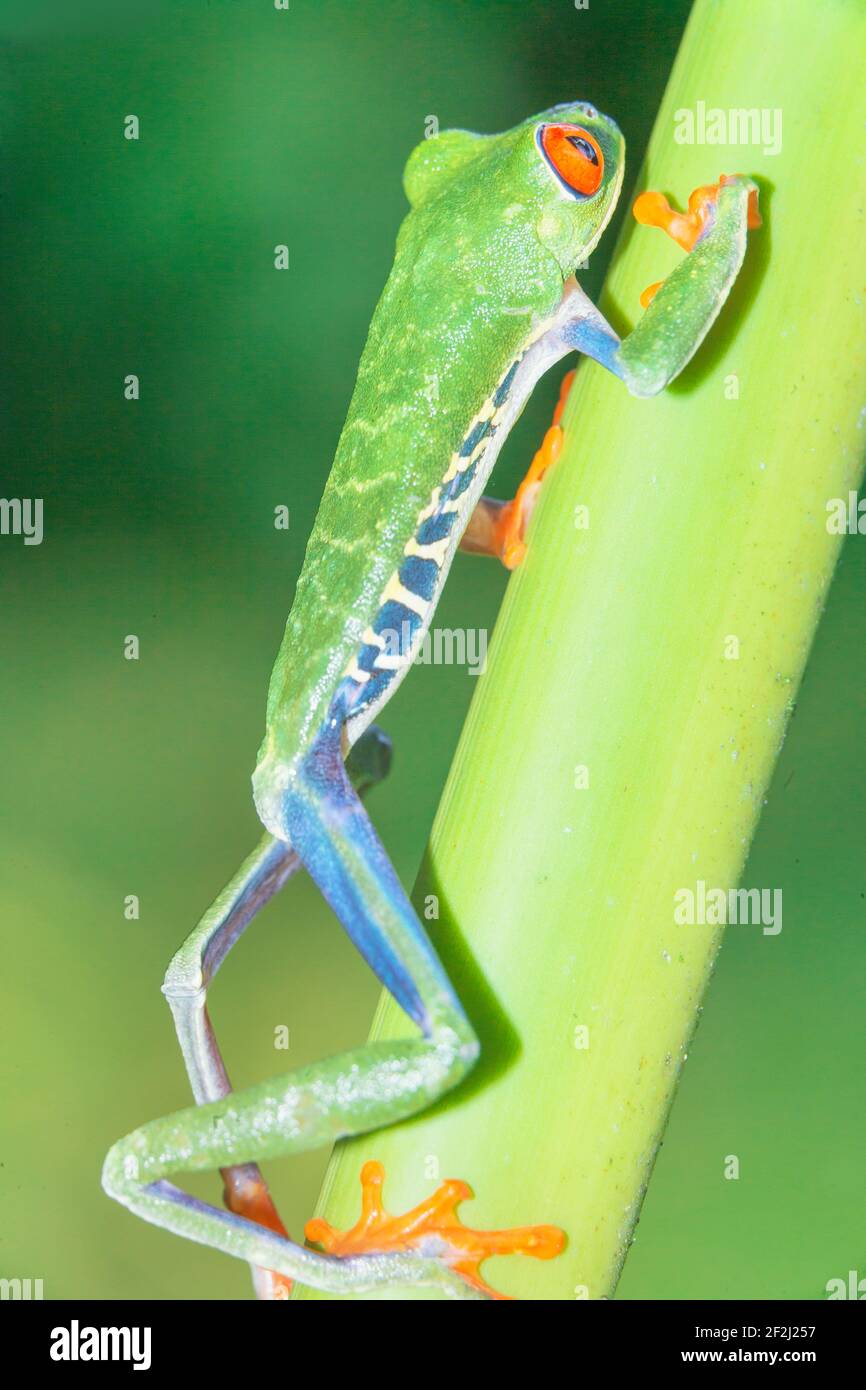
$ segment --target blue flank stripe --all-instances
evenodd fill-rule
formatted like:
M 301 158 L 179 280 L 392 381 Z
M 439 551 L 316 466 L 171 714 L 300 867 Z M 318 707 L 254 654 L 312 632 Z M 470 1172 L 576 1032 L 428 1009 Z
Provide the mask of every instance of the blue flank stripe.
M 459 457 L 469 457 L 480 442 L 488 432 L 490 427 L 489 422 L 485 420 L 478 423 L 465 438 L 460 448 L 459 453 Z
M 356 715 L 372 703 L 376 702 L 381 696 L 395 674 L 393 670 L 386 670 L 377 667 L 373 672 L 369 681 L 359 688 L 348 709 L 352 715 Z
M 379 611 L 373 624 L 373 630 L 382 637 L 387 634 L 385 651 L 388 656 L 404 655 L 408 650 L 414 636 L 422 622 L 422 617 L 395 600 L 388 600 Z M 375 661 L 380 653 L 378 648 L 371 643 L 362 647 L 357 659 L 360 669 L 371 672 L 371 678 L 359 688 L 355 688 L 351 702 L 351 713 L 355 715 L 372 703 L 377 702 L 396 674 L 393 668 L 375 667 Z M 425 562 L 435 567 L 435 562 Z
M 442 492 L 442 501 L 453 501 L 460 497 L 473 481 L 477 466 L 477 462 L 456 475 Z
M 408 635 L 409 642 L 422 621 L 419 615 L 396 600 L 389 599 L 382 607 L 376 617 L 373 627 L 374 631 L 380 636 L 386 633 L 396 633 L 399 641 L 390 640 L 390 654 L 403 653 L 406 647 L 403 641 L 404 632 Z
M 493 404 L 495 408 L 498 408 L 504 403 L 508 396 L 518 367 L 520 359 L 517 359 L 512 365 L 495 393 L 493 397 Z
M 362 670 L 368 672 L 372 672 L 374 668 L 376 658 L 379 654 L 379 648 L 372 644 L 364 644 L 361 648 L 356 659 L 358 667 Z
M 448 538 L 458 516 L 457 512 L 441 510 L 444 503 L 456 501 L 470 486 L 477 470 L 477 461 L 459 472 L 441 490 L 437 510 L 420 524 L 415 534 L 418 545 L 430 545 Z M 395 600 L 388 600 L 379 611 L 373 623 L 373 630 L 379 635 L 389 634 L 386 649 L 388 655 L 405 655 L 423 620 L 419 615 Z M 370 679 L 360 687 L 352 685 L 350 709 L 353 715 L 379 700 L 396 673 L 392 670 L 375 666 L 380 649 L 371 643 L 361 647 L 356 659 L 360 670 L 370 673 Z M 435 560 L 409 555 L 402 563 L 399 572 L 400 584 L 428 604 L 433 599 L 439 578 L 439 568 Z M 459 450 L 460 459 L 468 459 L 487 435 L 496 433 L 488 418 L 475 425 L 465 438 Z M 497 409 L 508 399 L 520 361 L 519 357 L 511 366 L 493 396 L 493 407 Z
M 432 600 L 437 582 L 439 570 L 435 560 L 417 556 L 410 556 L 404 559 L 399 571 L 400 583 L 408 590 L 427 602 Z
M 416 539 L 419 545 L 425 545 L 445 539 L 449 534 L 458 514 L 451 512 L 437 512 L 423 522 L 416 533 Z

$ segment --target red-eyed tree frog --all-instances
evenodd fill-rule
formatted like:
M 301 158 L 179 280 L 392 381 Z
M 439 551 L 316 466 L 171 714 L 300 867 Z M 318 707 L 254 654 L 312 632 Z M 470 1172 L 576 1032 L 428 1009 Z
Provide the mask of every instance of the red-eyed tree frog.
M 479 1054 L 477 1037 L 364 809 L 360 794 L 387 771 L 389 744 L 372 722 L 407 673 L 421 645 L 457 547 L 493 554 L 513 569 L 525 553 L 527 524 L 543 474 L 556 457 L 563 433 L 557 417 L 514 501 L 502 503 L 482 495 L 500 449 L 540 375 L 574 350 L 593 358 L 639 396 L 656 395 L 688 364 L 720 310 L 744 259 L 748 226 L 757 225 L 756 187 L 735 175 L 693 193 L 686 214 L 674 213 L 660 194 L 643 194 L 634 207 L 640 221 L 665 228 L 689 253 L 652 297 L 637 327 L 621 340 L 579 287 L 573 270 L 593 251 L 612 215 L 624 177 L 624 140 L 615 122 L 584 101 L 545 111 L 498 136 L 452 130 L 427 138 L 412 153 L 403 176 L 410 209 L 398 233 L 394 264 L 370 327 L 346 421 L 309 544 L 270 683 L 265 733 L 253 779 L 255 805 L 267 832 L 171 962 L 164 982 L 197 1105 L 142 1126 L 112 1146 L 102 1172 L 105 1191 L 146 1220 L 251 1263 L 260 1296 L 285 1297 L 292 1279 L 332 1293 L 361 1294 L 390 1285 L 427 1285 L 464 1300 L 497 1297 L 478 1272 L 485 1255 L 516 1251 L 549 1258 L 561 1249 L 564 1234 L 549 1225 L 483 1233 L 463 1227 L 454 1209 L 469 1189 L 452 1180 L 403 1217 L 386 1215 L 381 1202 L 382 1168 L 368 1163 L 362 1173 L 363 1215 L 356 1228 L 340 1234 L 319 1220 L 306 1229 L 319 1251 L 288 1239 L 256 1164 L 261 1160 L 306 1150 L 394 1123 L 423 1109 L 464 1078 Z M 364 957 L 415 1026 L 411 1037 L 373 1043 L 233 1093 L 205 1010 L 206 987 L 248 922 L 300 865 L 307 870 Z M 168 1180 L 176 1172 L 213 1168 L 223 1170 L 227 1212 L 193 1198 Z

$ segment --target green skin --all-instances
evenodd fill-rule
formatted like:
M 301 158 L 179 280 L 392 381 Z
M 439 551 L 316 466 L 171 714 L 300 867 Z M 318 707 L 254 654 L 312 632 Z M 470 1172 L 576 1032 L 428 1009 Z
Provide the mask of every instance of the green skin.
M 108 1193 L 155 1225 L 249 1261 L 262 1289 L 264 1268 L 334 1293 L 361 1293 L 385 1285 L 426 1284 L 457 1298 L 484 1298 L 451 1268 L 446 1242 L 432 1236 L 417 1253 L 381 1253 L 339 1258 L 316 1253 L 239 1216 L 192 1199 L 165 1180 L 175 1172 L 217 1168 L 264 1188 L 255 1163 L 391 1124 L 426 1107 L 465 1075 L 479 1053 L 475 1035 L 355 795 L 387 771 L 387 745 L 370 720 L 400 682 L 432 615 L 451 560 L 476 506 L 494 517 L 501 504 L 481 495 L 501 444 L 539 375 L 575 348 L 603 363 L 637 396 L 654 395 L 682 370 L 714 321 L 743 262 L 750 181 L 737 177 L 721 189 L 705 232 L 658 292 L 636 329 L 621 342 L 575 284 L 572 269 L 594 249 L 616 206 L 624 172 L 624 139 L 614 122 L 585 103 L 573 103 L 540 114 L 498 136 L 449 131 L 421 143 L 409 158 L 404 181 L 411 208 L 398 234 L 394 265 L 372 322 L 349 412 L 309 545 L 269 688 L 266 733 L 253 781 L 257 810 L 268 832 L 174 958 L 163 988 L 170 1003 L 197 1105 L 143 1126 L 112 1146 L 102 1178 Z M 207 1017 L 206 989 L 225 956 L 254 914 L 303 862 L 367 958 L 419 1027 L 419 1037 L 371 1044 L 233 1094 Z M 373 700 L 350 674 L 420 522 L 479 415 L 491 415 L 493 396 L 515 362 L 520 362 L 496 434 L 477 450 L 470 484 L 450 509 L 457 513 L 448 543 L 437 550 L 438 579 L 421 624 L 386 688 Z M 605 158 L 600 188 L 590 197 L 574 196 L 543 157 L 536 136 L 544 122 L 570 123 L 593 135 Z

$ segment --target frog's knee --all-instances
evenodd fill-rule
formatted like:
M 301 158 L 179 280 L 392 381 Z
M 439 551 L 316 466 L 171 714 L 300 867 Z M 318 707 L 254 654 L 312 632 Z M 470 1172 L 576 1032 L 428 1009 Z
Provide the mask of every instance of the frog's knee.
M 291 792 L 291 787 L 297 776 L 296 770 L 291 763 L 287 763 L 268 749 L 263 749 L 252 777 L 253 798 L 258 816 L 265 829 L 276 838 L 285 842 L 290 842 L 287 826 L 286 804 Z
M 128 1205 L 131 1192 L 139 1182 L 140 1168 L 138 1159 L 134 1152 L 129 1148 L 128 1137 L 113 1144 L 104 1161 L 101 1177 L 102 1186 L 107 1195 L 124 1205 Z

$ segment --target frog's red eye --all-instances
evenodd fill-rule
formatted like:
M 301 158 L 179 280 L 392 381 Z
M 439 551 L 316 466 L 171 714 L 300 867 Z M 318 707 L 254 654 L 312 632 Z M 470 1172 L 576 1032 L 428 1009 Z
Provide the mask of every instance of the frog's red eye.
M 590 196 L 597 192 L 602 180 L 604 169 L 604 159 L 599 145 L 590 133 L 581 127 L 568 124 L 545 124 L 539 128 L 537 135 L 538 145 L 545 159 L 559 179 L 573 194 Z

